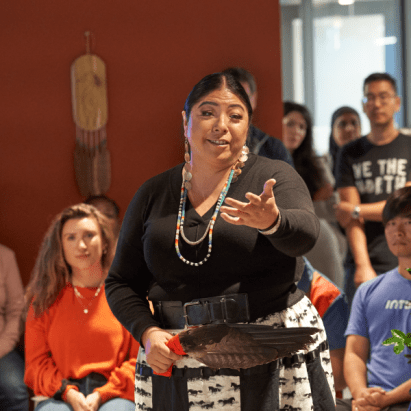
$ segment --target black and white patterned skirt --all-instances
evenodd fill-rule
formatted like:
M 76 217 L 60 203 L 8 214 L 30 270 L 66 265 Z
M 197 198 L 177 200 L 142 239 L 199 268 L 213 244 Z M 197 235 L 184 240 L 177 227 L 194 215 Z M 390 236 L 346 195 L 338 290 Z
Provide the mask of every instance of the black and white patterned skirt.
M 244 411 L 272 411 L 276 410 L 293 411 L 330 411 L 335 409 L 335 391 L 329 351 L 322 320 L 316 310 L 307 297 L 305 297 L 293 306 L 282 311 L 257 320 L 256 324 L 271 325 L 275 328 L 294 327 L 316 327 L 322 330 L 313 336 L 315 341 L 306 351 L 301 350 L 291 358 L 280 359 L 268 364 L 243 370 L 222 369 L 214 371 L 194 359 L 185 358 L 175 364 L 171 378 L 154 375 L 145 360 L 144 348 L 140 348 L 136 368 L 135 391 L 136 410 L 155 411 L 200 411 L 205 410 Z

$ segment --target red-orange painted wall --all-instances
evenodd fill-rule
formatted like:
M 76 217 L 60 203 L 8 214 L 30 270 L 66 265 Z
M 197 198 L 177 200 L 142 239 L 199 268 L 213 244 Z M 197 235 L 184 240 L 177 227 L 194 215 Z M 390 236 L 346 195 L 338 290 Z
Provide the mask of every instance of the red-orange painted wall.
M 119 1 L 101 0 L 14 0 L 2 3 L 0 14 L 0 185 L 0 242 L 15 250 L 24 284 L 28 282 L 40 243 L 52 218 L 66 206 L 82 201 L 74 179 L 73 154 L 75 143 L 75 129 L 71 112 L 70 65 L 79 56 L 85 53 L 84 31 L 90 30 L 96 35 L 95 51 L 107 64 L 109 115 L 107 128 L 108 145 L 112 158 L 112 183 L 108 195 L 116 200 L 124 212 L 135 191 L 148 178 L 182 161 L 181 114 L 185 98 L 195 83 L 205 75 L 235 65 L 243 66 L 255 74 L 259 87 L 258 107 L 254 122 L 265 131 L 280 137 L 282 109 L 281 103 L 279 2 L 270 0 L 211 0 L 204 2 L 193 0 L 123 0 Z

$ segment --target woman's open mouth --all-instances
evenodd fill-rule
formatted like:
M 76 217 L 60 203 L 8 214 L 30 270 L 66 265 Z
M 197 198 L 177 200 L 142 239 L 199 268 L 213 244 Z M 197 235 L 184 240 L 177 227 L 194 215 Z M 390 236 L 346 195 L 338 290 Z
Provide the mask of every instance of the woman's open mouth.
M 215 145 L 220 145 L 218 146 L 227 145 L 228 143 L 228 142 L 224 140 L 207 140 L 211 143 Z

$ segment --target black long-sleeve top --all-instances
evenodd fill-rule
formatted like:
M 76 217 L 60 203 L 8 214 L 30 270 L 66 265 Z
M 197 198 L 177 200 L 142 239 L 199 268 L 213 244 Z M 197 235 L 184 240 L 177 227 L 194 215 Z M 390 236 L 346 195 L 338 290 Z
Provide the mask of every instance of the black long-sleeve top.
M 153 301 L 180 301 L 184 303 L 197 298 L 236 293 L 248 293 L 251 321 L 291 306 L 302 298 L 303 293 L 295 287 L 295 282 L 300 279 L 304 264 L 301 256 L 312 248 L 318 236 L 319 226 L 307 187 L 295 170 L 285 162 L 250 155 L 237 182 L 231 184 L 227 196 L 242 201 L 246 201 L 245 195 L 248 191 L 258 195 L 263 191 L 264 183 L 272 177 L 277 181 L 273 189 L 275 199 L 281 214 L 281 223 L 277 232 L 268 236 L 258 233 L 258 229 L 226 223 L 219 215 L 214 226 L 211 257 L 202 266 L 189 266 L 179 259 L 175 250 L 175 237 L 182 179 L 182 164 L 152 178 L 142 185 L 135 195 L 128 208 L 122 226 L 115 257 L 106 281 L 106 296 L 113 313 L 138 341 L 146 328 L 159 325 L 152 316 L 147 303 L 147 298 Z M 202 236 L 214 211 L 214 207 L 201 217 L 187 200 L 184 230 L 189 240 L 194 241 Z M 179 244 L 182 255 L 191 262 L 199 262 L 207 255 L 208 237 L 196 246 L 187 245 L 180 237 Z

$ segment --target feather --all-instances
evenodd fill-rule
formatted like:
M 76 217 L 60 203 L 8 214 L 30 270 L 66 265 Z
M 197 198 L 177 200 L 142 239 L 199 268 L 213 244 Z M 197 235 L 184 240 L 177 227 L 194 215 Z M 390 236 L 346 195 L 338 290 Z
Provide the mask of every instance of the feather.
M 317 328 L 304 328 L 300 327 L 276 329 L 269 326 L 244 324 L 211 324 L 185 330 L 179 333 L 180 344 L 185 352 L 211 368 L 231 368 L 236 369 L 247 368 L 272 362 L 278 358 L 292 355 L 298 351 L 306 348 L 308 344 L 314 342 L 311 335 L 319 331 Z
M 270 326 L 246 324 L 208 324 L 203 326 L 191 327 L 182 331 L 167 342 L 169 348 L 180 355 L 184 353 L 191 357 L 196 359 L 212 369 L 227 368 L 235 369 L 248 368 L 268 363 L 286 356 L 291 356 L 314 342 L 312 335 L 319 331 L 319 328 L 303 327 L 285 328 L 275 329 Z M 160 375 L 171 375 L 171 366 L 169 373 Z

